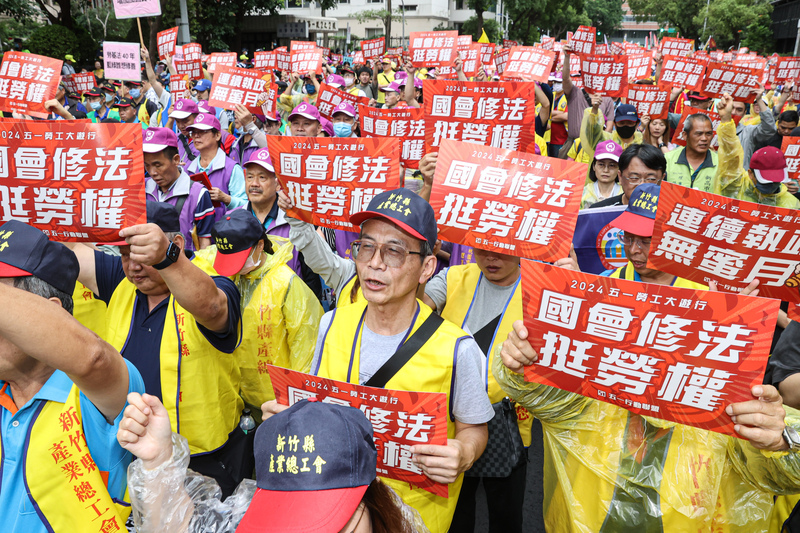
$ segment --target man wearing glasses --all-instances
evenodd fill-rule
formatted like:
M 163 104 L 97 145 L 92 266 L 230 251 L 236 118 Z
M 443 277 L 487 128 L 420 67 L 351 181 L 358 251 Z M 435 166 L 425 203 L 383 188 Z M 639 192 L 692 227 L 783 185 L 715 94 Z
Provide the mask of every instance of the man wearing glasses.
M 654 146 L 646 144 L 633 144 L 625 149 L 619 158 L 620 184 L 623 191 L 621 195 L 614 196 L 593 204 L 589 208 L 596 208 L 612 206 L 627 205 L 634 190 L 638 186 L 644 183 L 658 185 L 666 176 L 667 162 L 662 152 Z
M 612 226 L 621 230 L 617 237 L 623 245 L 628 264 L 622 267 L 604 272 L 602 275 L 610 277 L 649 283 L 695 289 L 708 290 L 708 287 L 667 273 L 652 269 L 647 266 L 657 207 L 658 199 L 660 192 L 660 185 L 648 182 L 636 187 L 631 194 L 627 209 L 618 217 L 611 222 Z

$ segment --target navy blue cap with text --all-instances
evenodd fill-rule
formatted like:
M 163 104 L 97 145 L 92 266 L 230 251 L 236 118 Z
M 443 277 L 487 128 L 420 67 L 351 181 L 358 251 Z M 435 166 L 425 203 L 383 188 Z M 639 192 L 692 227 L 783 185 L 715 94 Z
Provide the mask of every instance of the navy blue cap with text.
M 402 188 L 397 190 L 386 191 L 374 196 L 366 210 L 353 214 L 350 218 L 351 223 L 359 226 L 369 219 L 378 217 L 388 220 L 418 239 L 429 242 L 430 250 L 434 249 L 437 239 L 437 225 L 433 209 L 429 203 L 415 193 L 407 189 Z
M 283 533 L 290 531 L 308 533 L 339 532 L 356 510 L 367 488 L 376 477 L 377 453 L 373 438 L 373 428 L 362 412 L 353 407 L 303 400 L 263 422 L 256 432 L 254 444 L 257 490 L 236 532 Z
M 644 237 L 648 237 L 652 236 L 660 191 L 660 185 L 653 183 L 643 183 L 635 188 L 631 194 L 627 208 L 622 214 L 611 222 L 611 226 L 621 229 L 625 232 Z
M 616 108 L 615 115 L 615 122 L 626 121 L 632 121 L 636 122 L 639 120 L 637 112 L 635 106 L 628 104 L 621 104 Z
M 259 240 L 265 237 L 265 231 L 263 226 L 255 216 L 247 209 L 237 209 L 227 214 L 213 225 L 211 235 L 218 250 L 214 262 L 214 268 L 221 276 L 233 276 L 241 270 L 253 248 Z
M 0 226 L 0 278 L 35 276 L 67 294 L 72 295 L 79 272 L 79 263 L 74 253 L 61 243 L 53 242 L 41 231 L 17 220 L 11 220 Z

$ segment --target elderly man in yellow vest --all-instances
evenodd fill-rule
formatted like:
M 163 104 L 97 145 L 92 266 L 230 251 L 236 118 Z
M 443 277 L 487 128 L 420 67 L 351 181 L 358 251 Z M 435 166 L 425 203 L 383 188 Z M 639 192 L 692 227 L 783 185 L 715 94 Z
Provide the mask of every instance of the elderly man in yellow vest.
M 432 533 L 443 533 L 449 530 L 465 471 L 481 456 L 487 441 L 486 423 L 494 416 L 481 374 L 485 358 L 474 340 L 458 326 L 440 318 L 416 297 L 418 288 L 430 278 L 437 262 L 432 254 L 437 238 L 437 227 L 433 210 L 428 202 L 406 188 L 377 194 L 369 204 L 367 210 L 353 215 L 350 222 L 361 227 L 360 238 L 353 243 L 353 256 L 358 274 L 357 281 L 364 298 L 323 316 L 317 341 L 311 372 L 322 377 L 396 390 L 438 392 L 447 394 L 449 409 L 447 446 L 419 445 L 412 447 L 413 461 L 431 480 L 449 484 L 449 498 L 444 498 L 395 480 L 384 479 L 407 503 L 419 512 Z M 423 327 L 434 331 L 413 356 L 393 374 L 379 372 L 405 342 Z M 273 401 L 264 406 L 265 415 L 282 410 Z M 379 384 L 376 375 L 391 376 Z
M 73 253 L 61 244 L 52 242 L 40 231 L 17 221 L 9 221 L 0 227 L 0 352 L 0 514 L 3 532 L 37 533 L 69 531 L 78 532 L 124 531 L 130 508 L 114 502 L 122 499 L 126 491 L 126 469 L 132 457 L 116 443 L 115 435 L 121 420 L 127 393 L 144 391 L 142 379 L 137 370 L 114 349 L 72 318 L 72 296 L 78 273 L 78 263 Z
M 239 395 L 240 373 L 233 353 L 240 341 L 241 317 L 239 291 L 230 279 L 218 276 L 209 262 L 186 251 L 177 209 L 168 203 L 147 202 L 147 224 L 124 228 L 119 235 L 127 240 L 119 242 L 121 258 L 94 251 L 84 245 L 72 245 L 81 267 L 79 280 L 107 303 L 107 340 L 141 372 L 148 393 L 161 398 L 170 415 L 174 430 L 187 438 L 192 456 L 189 468 L 218 480 L 225 496 L 231 493 L 243 477 L 251 473 L 252 452 L 248 453 L 248 438 L 238 427 L 244 403 Z

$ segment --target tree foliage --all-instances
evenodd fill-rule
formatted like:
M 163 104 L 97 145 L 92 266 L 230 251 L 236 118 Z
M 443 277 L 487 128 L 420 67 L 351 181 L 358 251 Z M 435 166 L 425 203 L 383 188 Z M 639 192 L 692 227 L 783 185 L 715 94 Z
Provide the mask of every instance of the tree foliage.
M 104 5 L 98 8 L 85 4 L 81 4 L 76 11 L 75 20 L 77 27 L 86 29 L 91 37 L 99 41 L 105 40 L 116 41 L 121 41 L 125 40 L 132 26 L 135 26 L 135 19 L 117 19 L 114 13 L 113 6 L 109 5 Z M 137 34 L 136 41 L 138 41 L 138 29 Z
M 772 11 L 772 4 L 762 0 L 755 1 L 749 0 L 713 0 L 710 4 L 708 11 L 708 21 L 706 31 L 702 33 L 702 27 L 706 14 L 705 5 L 694 21 L 701 27 L 700 40 L 705 41 L 709 36 L 713 36 L 719 47 L 724 48 L 740 44 L 740 38 L 751 24 L 755 24 L 754 31 L 758 32 L 764 20 L 768 29 L 770 24 L 769 15 Z
M 591 25 L 596 27 L 599 34 L 609 35 L 618 29 L 621 25 L 624 13 L 622 7 L 622 2 L 614 0 L 585 0 L 584 5 L 584 11 L 591 21 Z
M 399 8 L 393 12 L 388 9 L 372 10 L 366 10 L 358 12 L 354 14 L 355 18 L 361 23 L 374 20 L 379 21 L 384 25 L 385 30 L 384 35 L 387 39 L 387 46 L 389 46 L 389 39 L 391 36 L 391 26 L 392 21 L 400 21 L 402 18 L 401 10 Z
M 31 2 L 24 0 L 0 0 L 0 15 L 4 15 L 19 21 L 32 17 L 38 14 L 36 9 Z
M 668 26 L 677 30 L 681 37 L 698 39 L 702 31 L 703 17 L 699 17 L 699 25 L 697 14 L 706 9 L 706 0 L 629 0 L 628 3 L 633 13 L 643 20 L 654 20 L 664 27 Z
M 26 42 L 26 46 L 32 53 L 60 59 L 64 58 L 66 54 L 72 54 L 75 56 L 82 56 L 79 44 L 79 40 L 73 31 L 65 27 L 57 25 L 47 25 L 41 27 L 34 31 Z
M 465 25 L 474 18 L 475 22 L 470 25 L 471 31 L 464 30 L 464 33 L 472 33 L 475 28 L 477 28 L 478 39 L 481 34 L 481 30 L 485 27 L 483 13 L 495 7 L 496 7 L 496 0 L 467 0 L 467 7 L 475 11 L 476 15 L 470 19 L 464 23 Z M 488 37 L 489 32 L 487 28 L 486 32 Z
M 558 39 L 566 38 L 566 32 L 574 30 L 580 25 L 589 25 L 591 21 L 584 8 L 584 0 L 507 0 L 505 4 L 506 12 L 509 16 L 509 38 L 529 45 L 539 40 L 540 34 L 547 34 Z
M 461 31 L 461 35 L 471 35 L 474 42 L 477 42 L 481 35 L 483 30 L 485 31 L 490 42 L 494 43 L 498 43 L 501 41 L 503 33 L 501 26 L 495 19 L 484 19 L 482 25 L 479 21 L 477 16 L 473 16 L 462 24 Z

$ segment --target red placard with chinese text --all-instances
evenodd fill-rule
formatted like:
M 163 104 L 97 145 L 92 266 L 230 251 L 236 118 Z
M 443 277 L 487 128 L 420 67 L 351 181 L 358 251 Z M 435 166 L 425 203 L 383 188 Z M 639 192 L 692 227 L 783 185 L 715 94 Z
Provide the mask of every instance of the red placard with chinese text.
M 735 66 L 740 66 L 756 70 L 761 71 L 765 69 L 767 65 L 767 58 L 761 57 L 746 56 L 746 57 L 734 60 L 732 64 Z
M 728 198 L 668 183 L 662 183 L 654 232 L 650 249 L 648 266 L 697 282 L 718 281 L 720 290 L 740 291 L 755 279 L 760 280 L 759 295 L 800 304 L 800 215 L 797 210 L 763 205 Z
M 272 81 L 272 75 L 253 69 L 246 69 L 219 65 L 214 80 L 209 99 L 209 105 L 233 111 L 238 104 L 244 105 L 253 113 L 261 113 L 261 106 L 267 101 L 268 97 L 265 88 L 270 86 Z
M 481 65 L 480 57 L 481 53 L 481 43 L 474 43 L 459 51 L 462 61 L 462 70 L 465 76 L 469 78 L 472 77 L 477 76 Z
M 519 46 L 520 44 L 518 41 L 506 39 L 503 39 L 503 42 L 502 47 L 506 49 L 509 49 L 514 46 Z
M 625 56 L 595 55 L 588 56 L 581 55 L 581 75 L 585 88 L 588 92 L 614 98 L 624 96 L 627 91 L 628 78 L 627 69 L 627 60 Z
M 261 114 L 275 118 L 278 117 L 277 110 L 277 100 L 279 89 L 277 83 L 271 83 L 266 86 L 266 98 L 261 107 Z
M 173 65 L 179 77 L 187 76 L 191 79 L 196 80 L 204 79 L 204 75 L 201 59 L 195 59 L 193 60 L 173 60 Z
M 415 169 L 419 167 L 419 162 L 424 154 L 425 129 L 423 109 L 409 107 L 392 109 L 374 108 L 363 104 L 358 106 L 358 111 L 361 131 L 363 137 L 391 137 L 398 138 L 402 141 L 400 161 L 404 167 Z
M 454 66 L 457 55 L 457 39 L 458 35 L 457 31 L 435 31 L 431 32 L 410 32 L 409 49 L 412 64 L 416 67 L 427 67 Z
M 786 160 L 788 173 L 790 178 L 796 180 L 800 179 L 800 137 L 783 136 L 782 141 L 782 145 L 781 150 L 784 154 Z
M 326 83 L 320 85 L 318 98 L 316 104 L 321 115 L 327 119 L 331 120 L 335 108 L 343 101 L 349 101 L 357 110 L 360 104 L 369 104 L 369 98 L 351 94 L 347 92 L 331 86 Z
M 254 54 L 254 68 L 258 69 L 265 70 L 276 68 L 276 63 L 275 52 L 260 51 L 256 51 Z
M 445 80 L 427 80 L 425 84 L 425 97 L 424 102 L 426 138 L 426 151 L 437 151 L 442 139 L 448 139 L 533 153 L 535 149 L 535 106 L 527 104 L 535 101 L 535 84 L 531 82 L 465 82 Z
M 661 39 L 661 53 L 665 56 L 667 55 L 682 56 L 686 57 L 691 55 L 694 51 L 694 40 L 692 39 L 691 39 L 665 37 Z
M 688 90 L 700 90 L 704 78 L 703 75 L 706 68 L 707 62 L 697 58 L 692 58 L 677 56 L 665 56 L 663 60 L 659 85 L 664 86 L 674 86 L 684 87 Z
M 275 56 L 275 68 L 283 72 L 289 71 L 291 66 L 291 57 L 289 53 L 285 51 L 276 50 L 274 50 Z
M 599 43 L 595 45 L 594 55 L 609 55 L 609 51 L 607 45 L 603 43 Z
M 496 73 L 501 76 L 504 73 L 506 64 L 510 53 L 510 49 L 503 49 L 498 51 L 497 51 L 494 57 L 494 61 L 496 68 Z
M 523 79 L 527 81 L 536 81 L 547 84 L 555 57 L 555 52 L 545 50 L 540 48 L 528 47 L 521 47 L 517 46 L 510 49 L 508 59 L 503 72 L 503 78 L 516 78 Z
M 651 74 L 652 60 L 652 56 L 649 54 L 642 53 L 640 54 L 633 54 L 625 56 L 627 58 L 628 78 L 630 80 L 637 80 L 649 78 Z
M 612 55 L 623 55 L 627 53 L 625 48 L 621 42 L 611 41 L 613 42 L 608 43 L 608 53 Z
M 800 78 L 800 58 L 794 57 L 780 57 L 778 60 L 775 71 L 773 82 L 778 83 L 793 81 Z
M 402 187 L 399 168 L 400 140 L 395 138 L 335 138 L 268 136 L 268 145 L 274 168 L 282 188 L 293 202 L 294 208 L 286 212 L 295 218 L 321 226 L 356 232 L 360 229 L 349 222 L 350 215 L 365 209 L 374 195 Z
M 44 102 L 55 97 L 60 79 L 60 75 L 63 61 L 44 56 L 20 52 L 4 52 L 0 66 L 0 110 L 8 112 L 16 112 L 39 118 L 46 118 L 49 114 L 44 107 Z
M 756 100 L 753 91 L 759 89 L 759 83 L 763 76 L 763 70 L 757 70 L 727 65 L 720 63 L 712 62 L 708 64 L 701 88 L 701 92 L 709 97 L 719 98 L 724 93 L 730 94 L 734 100 L 752 103 Z
M 365 64 L 365 59 L 362 51 L 356 51 L 352 52 L 353 64 L 361 64 L 361 65 Z
M 94 88 L 97 84 L 94 73 L 90 72 L 84 73 L 77 73 L 73 75 L 63 77 L 63 80 L 70 90 L 81 94 Z
M 175 48 L 177 41 L 178 27 L 174 27 L 157 33 L 158 57 L 163 60 L 166 59 L 167 55 L 174 55 Z
M 281 404 L 290 406 L 299 401 L 311 398 L 327 403 L 355 407 L 362 411 L 373 426 L 374 438 L 378 456 L 377 473 L 383 477 L 403 481 L 442 497 L 448 497 L 448 485 L 435 482 L 428 478 L 412 460 L 411 447 L 420 444 L 447 445 L 447 424 L 448 408 L 447 395 L 443 393 L 400 391 L 363 386 L 310 375 L 276 366 L 267 365 L 276 400 Z
M 735 436 L 733 420 L 724 411 L 729 404 L 753 399 L 750 388 L 762 383 L 779 305 L 777 300 L 638 282 L 583 273 L 531 261 L 522 261 L 523 315 L 529 341 L 539 355 L 538 362 L 525 368 L 525 380 L 558 388 L 616 405 L 631 412 Z
M 178 97 L 191 97 L 191 92 L 192 84 L 188 75 L 175 75 L 170 77 L 169 86 L 169 90 L 172 95 L 181 95 Z M 189 91 L 189 94 L 183 95 L 184 91 Z
M 361 47 L 363 55 L 365 59 L 371 59 L 381 57 L 385 52 L 385 37 L 382 37 L 374 39 L 366 40 L 361 41 Z
M 119 241 L 119 229 L 146 222 L 141 124 L 96 124 L 73 121 L 38 121 L 6 119 L 0 122 L 0 136 L 4 141 L 0 149 L 0 223 L 15 218 L 42 230 L 54 241 L 100 242 Z
M 208 59 L 207 63 L 209 72 L 216 73 L 219 67 L 235 67 L 237 58 L 235 52 L 229 52 L 227 53 L 212 53 Z
M 317 74 L 322 74 L 322 63 L 323 59 L 321 49 L 307 49 L 298 51 L 292 50 L 290 55 L 291 67 L 292 72 L 296 72 L 304 75 L 311 71 Z
M 180 46 L 180 53 L 183 61 L 189 61 L 200 60 L 202 64 L 202 46 L 198 43 L 188 43 Z M 176 56 L 178 55 L 178 51 L 176 47 Z
M 636 107 L 637 113 L 640 118 L 646 115 L 649 115 L 651 121 L 656 119 L 667 120 L 669 111 L 669 91 L 663 90 L 657 86 L 638 84 L 628 86 L 627 103 Z
M 595 52 L 596 40 L 596 27 L 580 26 L 569 39 L 573 52 L 583 54 L 592 54 Z
M 444 141 L 439 152 L 430 202 L 436 213 L 440 238 L 446 241 L 517 256 L 546 261 L 554 261 L 569 255 L 586 174 L 586 165 L 570 161 L 501 149 L 477 146 L 467 143 Z
M 684 124 L 688 116 L 692 114 L 701 113 L 707 115 L 711 120 L 714 133 L 711 143 L 711 148 L 716 150 L 718 147 L 718 139 L 716 133 L 720 120 L 718 113 L 708 110 L 702 110 L 698 108 L 694 108 L 688 105 L 684 105 L 682 113 L 677 126 L 674 130 L 672 138 L 672 143 L 682 146 L 686 146 L 686 135 L 684 131 Z
M 481 48 L 481 55 L 480 60 L 483 65 L 487 65 L 492 63 L 492 57 L 495 51 L 495 43 L 478 43 Z
M 317 49 L 317 43 L 312 41 L 291 41 L 289 50 L 293 52 L 296 51 L 314 50 Z

